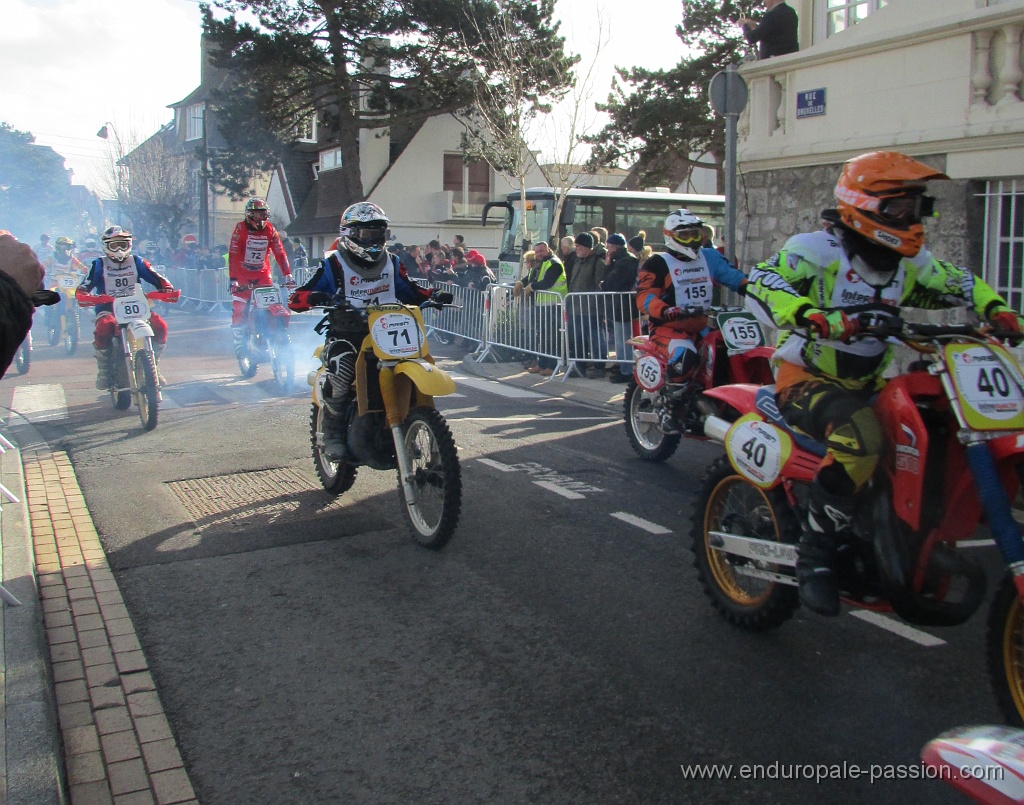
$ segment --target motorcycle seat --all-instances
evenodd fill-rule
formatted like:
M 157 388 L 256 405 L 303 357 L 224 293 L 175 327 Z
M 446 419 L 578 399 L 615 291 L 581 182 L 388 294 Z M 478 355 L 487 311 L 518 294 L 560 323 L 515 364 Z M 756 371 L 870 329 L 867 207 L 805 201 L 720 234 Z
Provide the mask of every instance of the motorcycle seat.
M 801 449 L 820 457 L 825 457 L 827 450 L 826 445 L 791 427 L 784 419 L 778 409 L 775 399 L 775 384 L 760 387 L 755 394 L 755 405 L 758 411 L 762 413 L 768 421 L 788 433 Z

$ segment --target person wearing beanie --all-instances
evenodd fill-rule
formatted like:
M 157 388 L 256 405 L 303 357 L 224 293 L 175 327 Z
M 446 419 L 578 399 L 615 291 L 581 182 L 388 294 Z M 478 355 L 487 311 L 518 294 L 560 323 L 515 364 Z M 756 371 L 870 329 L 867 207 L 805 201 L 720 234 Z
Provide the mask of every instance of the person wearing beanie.
M 638 267 L 642 266 L 647 259 L 653 254 L 653 248 L 646 244 L 646 231 L 640 230 L 634 237 L 630 238 L 627 244 L 627 248 L 632 255 L 638 259 Z
M 606 338 L 602 338 L 602 325 L 598 298 L 588 296 L 580 298 L 571 298 L 567 318 L 569 342 L 569 360 L 589 364 L 586 370 L 588 376 L 594 378 L 603 376 L 606 351 Z M 604 277 L 606 251 L 591 232 L 583 231 L 575 237 L 576 258 L 568 288 L 569 293 L 592 294 L 601 290 L 600 285 Z
M 638 316 L 632 292 L 635 287 L 639 261 L 627 251 L 627 241 L 621 233 L 611 233 L 607 239 L 607 252 L 605 277 L 601 285 L 602 291 L 619 293 L 623 295 L 610 298 L 609 317 L 612 328 L 612 339 L 618 363 L 609 370 L 609 381 L 615 383 L 626 383 L 632 376 L 632 349 L 626 342 L 632 335 L 632 323 Z

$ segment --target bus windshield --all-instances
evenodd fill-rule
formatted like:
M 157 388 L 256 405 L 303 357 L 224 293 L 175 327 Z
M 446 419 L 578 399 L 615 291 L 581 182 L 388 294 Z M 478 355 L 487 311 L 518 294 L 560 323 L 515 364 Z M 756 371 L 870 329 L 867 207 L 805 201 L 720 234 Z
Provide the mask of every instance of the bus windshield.
M 505 207 L 506 212 L 499 256 L 499 281 L 508 282 L 518 277 L 524 243 L 524 221 L 527 249 L 538 241 L 551 239 L 554 246 L 564 236 L 572 237 L 597 227 L 622 234 L 628 239 L 643 231 L 649 244 L 660 251 L 663 242 L 662 231 L 665 218 L 675 209 L 687 208 L 720 232 L 724 222 L 724 197 L 714 195 L 678 194 L 647 191 L 627 191 L 605 188 L 578 188 L 570 190 L 563 205 L 557 227 L 553 227 L 555 192 L 552 188 L 531 188 L 526 191 L 525 206 L 520 192 L 510 192 L 499 206 Z M 719 236 L 715 245 L 722 244 Z

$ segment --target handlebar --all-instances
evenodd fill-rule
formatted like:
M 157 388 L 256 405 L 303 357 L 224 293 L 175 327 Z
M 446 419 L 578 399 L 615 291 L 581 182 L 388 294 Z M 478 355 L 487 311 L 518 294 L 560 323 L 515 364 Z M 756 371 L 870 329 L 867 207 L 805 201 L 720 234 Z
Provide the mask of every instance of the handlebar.
M 31 295 L 31 300 L 34 307 L 49 306 L 56 304 L 61 301 L 61 294 L 52 290 L 46 290 L 42 289 Z
M 112 304 L 116 298 L 108 294 L 90 294 L 84 291 L 76 294 L 76 298 L 80 306 L 89 307 L 104 304 Z M 168 290 L 158 290 L 145 293 L 145 297 L 149 300 L 161 301 L 169 303 L 175 303 L 179 301 L 181 290 L 172 288 Z

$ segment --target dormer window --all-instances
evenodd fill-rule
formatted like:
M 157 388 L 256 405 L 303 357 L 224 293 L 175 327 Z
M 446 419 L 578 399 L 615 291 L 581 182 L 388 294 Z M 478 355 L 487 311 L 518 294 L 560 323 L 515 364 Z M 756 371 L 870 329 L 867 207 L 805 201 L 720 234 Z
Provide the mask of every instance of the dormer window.
M 185 122 L 185 140 L 188 141 L 202 139 L 204 135 L 204 121 L 205 103 L 198 103 L 185 108 L 184 112 Z
M 340 147 L 320 152 L 320 159 L 319 170 L 322 171 L 334 169 L 342 167 L 342 159 Z
M 296 142 L 315 143 L 317 140 L 317 117 L 315 112 L 309 115 L 296 125 L 295 138 Z

